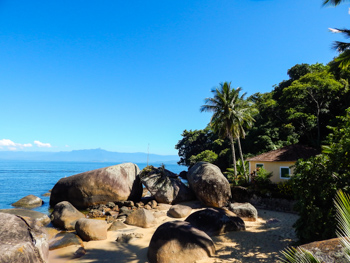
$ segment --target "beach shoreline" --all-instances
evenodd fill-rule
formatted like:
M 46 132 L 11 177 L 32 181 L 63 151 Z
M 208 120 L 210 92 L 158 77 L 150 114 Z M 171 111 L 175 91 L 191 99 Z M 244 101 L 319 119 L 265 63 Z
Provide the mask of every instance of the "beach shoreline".
M 292 226 L 298 218 L 296 214 L 272 211 L 262 209 L 258 209 L 258 217 L 257 221 L 245 221 L 246 227 L 246 231 L 231 232 L 218 236 L 212 236 L 216 249 L 215 256 L 198 262 L 202 263 L 247 262 L 276 262 L 281 254 L 279 252 L 297 240 L 294 230 Z M 81 247 L 78 245 L 71 246 L 49 251 L 49 263 L 78 262 L 88 263 L 95 262 L 117 262 L 148 263 L 147 254 L 148 246 L 153 234 L 158 226 L 165 222 L 184 219 L 173 218 L 168 216 L 164 212 L 164 216 L 157 217 L 157 225 L 149 228 L 142 228 L 128 225 L 127 228 L 116 231 L 109 231 L 107 240 L 83 242 L 84 249 L 86 254 L 78 258 L 74 258 L 74 253 Z M 123 234 L 128 234 L 133 233 L 138 234 L 139 238 L 133 238 L 128 242 L 124 243 L 117 242 L 116 239 Z M 201 209 L 202 208 L 193 209 L 192 213 Z

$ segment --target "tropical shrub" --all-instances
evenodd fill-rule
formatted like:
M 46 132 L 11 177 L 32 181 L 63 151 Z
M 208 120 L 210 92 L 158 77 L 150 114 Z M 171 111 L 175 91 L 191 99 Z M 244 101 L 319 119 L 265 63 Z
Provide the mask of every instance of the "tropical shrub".
M 301 243 L 305 243 L 332 238 L 336 236 L 335 215 L 335 209 L 333 205 L 333 199 L 338 188 L 346 192 L 350 192 L 350 119 L 350 109 L 348 109 L 346 116 L 340 117 L 341 123 L 337 128 L 332 128 L 332 133 L 328 136 L 329 144 L 324 150 L 322 154 L 307 160 L 300 160 L 295 164 L 294 175 L 292 178 L 293 189 L 297 202 L 295 209 L 299 214 L 299 218 L 294 226 L 298 237 Z

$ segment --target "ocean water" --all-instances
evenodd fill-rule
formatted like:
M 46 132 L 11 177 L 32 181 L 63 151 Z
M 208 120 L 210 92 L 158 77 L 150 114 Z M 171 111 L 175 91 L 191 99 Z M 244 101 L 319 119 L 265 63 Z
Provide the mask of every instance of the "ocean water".
M 27 161 L 0 161 L 0 209 L 6 209 L 13 208 L 11 204 L 28 195 L 32 194 L 39 197 L 44 201 L 44 205 L 33 210 L 48 214 L 49 212 L 49 197 L 42 195 L 49 192 L 59 179 L 83 172 L 118 164 L 119 163 L 96 162 L 49 162 Z M 165 168 L 177 174 L 186 169 L 186 167 L 175 164 L 166 164 Z M 141 170 L 148 164 L 145 163 L 136 163 Z M 151 163 L 152 166 L 158 167 L 161 163 Z

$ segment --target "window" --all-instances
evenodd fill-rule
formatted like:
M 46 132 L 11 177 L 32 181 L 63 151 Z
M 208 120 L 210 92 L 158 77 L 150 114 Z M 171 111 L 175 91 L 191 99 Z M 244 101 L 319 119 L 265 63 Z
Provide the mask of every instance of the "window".
M 288 167 L 280 167 L 280 178 L 283 179 L 289 179 L 290 177 L 290 168 Z
M 256 169 L 261 168 L 265 167 L 264 166 L 263 164 L 256 164 Z

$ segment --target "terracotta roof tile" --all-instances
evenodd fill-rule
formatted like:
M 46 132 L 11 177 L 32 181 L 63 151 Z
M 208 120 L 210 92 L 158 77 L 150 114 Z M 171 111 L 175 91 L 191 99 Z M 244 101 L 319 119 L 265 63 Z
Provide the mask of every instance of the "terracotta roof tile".
M 294 145 L 286 146 L 282 148 L 272 151 L 255 156 L 247 159 L 249 161 L 296 161 L 299 159 L 307 159 L 320 153 L 320 152 L 313 148 L 307 146 L 296 144 Z

